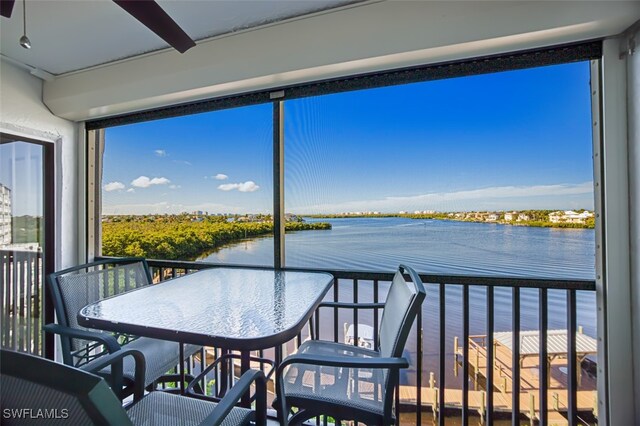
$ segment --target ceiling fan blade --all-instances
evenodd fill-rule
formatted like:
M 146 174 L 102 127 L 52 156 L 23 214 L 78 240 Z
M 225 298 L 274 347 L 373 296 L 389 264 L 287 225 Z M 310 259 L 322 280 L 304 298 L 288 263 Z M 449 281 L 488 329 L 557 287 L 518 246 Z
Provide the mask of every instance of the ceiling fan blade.
M 15 1 L 16 0 L 0 0 L 0 16 L 7 17 L 5 18 L 10 18 L 14 7 Z
M 112 0 L 118 5 L 144 25 L 181 53 L 184 53 L 196 44 L 182 29 L 161 7 L 155 0 Z

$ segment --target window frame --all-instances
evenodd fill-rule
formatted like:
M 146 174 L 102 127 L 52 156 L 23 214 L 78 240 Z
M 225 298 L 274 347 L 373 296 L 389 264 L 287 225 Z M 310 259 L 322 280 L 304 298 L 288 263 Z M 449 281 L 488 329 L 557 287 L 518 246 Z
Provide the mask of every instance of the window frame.
M 590 61 L 592 73 L 592 102 L 594 158 L 593 162 L 596 221 L 596 275 L 598 318 L 598 373 L 604 378 L 598 381 L 599 416 L 604 424 L 615 424 L 619 414 L 623 416 L 629 411 L 622 402 L 614 408 L 610 407 L 611 401 L 620 400 L 633 396 L 631 379 L 627 373 L 631 362 L 626 357 L 621 365 L 609 364 L 610 348 L 615 346 L 608 340 L 607 331 L 613 327 L 607 308 L 607 299 L 611 297 L 611 268 L 607 269 L 609 261 L 621 248 L 619 243 L 614 253 L 608 253 L 617 234 L 613 232 L 613 224 L 603 223 L 605 208 L 625 197 L 605 195 L 604 189 L 612 174 L 617 178 L 623 175 L 623 170 L 606 169 L 607 138 L 607 132 L 602 123 L 606 101 L 620 101 L 621 93 L 606 96 L 606 88 L 614 86 L 619 73 L 612 72 L 607 75 L 604 71 L 606 58 L 613 58 L 601 39 L 582 42 L 412 67 L 388 70 L 293 85 L 135 112 L 93 120 L 86 122 L 88 193 L 86 209 L 88 227 L 87 231 L 88 253 L 100 256 L 99 237 L 101 192 L 94 175 L 91 186 L 89 176 L 99 170 L 101 158 L 95 149 L 104 143 L 104 128 L 159 119 L 266 103 L 273 104 L 273 166 L 274 268 L 285 267 L 284 195 L 284 101 L 306 97 L 421 82 L 584 61 Z M 609 377 L 626 377 L 624 385 L 612 387 L 609 383 Z M 616 295 L 629 294 L 629 279 L 625 285 L 614 290 Z M 625 315 L 613 321 L 617 324 L 630 324 L 632 320 Z M 622 340 L 623 336 L 614 337 L 615 341 Z M 613 216 L 608 210 L 608 221 Z M 615 40 L 608 40 L 612 47 Z

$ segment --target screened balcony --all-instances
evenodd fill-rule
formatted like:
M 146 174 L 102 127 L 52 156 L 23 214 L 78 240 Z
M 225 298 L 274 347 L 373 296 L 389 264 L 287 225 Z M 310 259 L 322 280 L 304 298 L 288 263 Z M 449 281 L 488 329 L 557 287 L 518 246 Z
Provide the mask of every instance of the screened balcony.
M 26 17 L 32 50 L 20 48 L 22 5 L 16 2 L 12 19 L 3 17 L 0 128 L 0 225 L 2 346 L 59 359 L 58 343 L 40 328 L 55 318 L 42 282 L 47 273 L 107 256 L 147 257 L 155 283 L 207 268 L 223 266 L 330 272 L 336 282 L 325 301 L 383 302 L 397 263 L 416 263 L 428 294 L 404 353 L 410 364 L 397 385 L 395 409 L 399 424 L 635 424 L 638 420 L 638 279 L 637 230 L 638 204 L 638 56 L 635 46 L 639 15 L 637 2 L 331 2 L 262 2 L 251 7 L 199 3 L 161 4 L 198 43 L 182 56 L 133 20 L 125 25 L 107 2 L 90 6 L 27 2 Z M 280 348 L 268 348 L 254 355 L 280 361 L 310 337 L 375 348 L 382 311 L 350 310 L 320 307 L 300 335 Z M 199 240 L 180 247 L 171 240 L 130 240 L 113 238 L 125 215 L 184 219 L 182 234 Z M 425 237 L 381 262 L 380 254 L 338 224 L 363 219 L 367 232 L 387 213 L 390 217 L 384 238 L 403 237 L 402 226 Z M 516 236 L 535 220 L 527 210 L 545 211 L 571 232 L 571 243 L 550 248 L 561 228 L 551 226 L 530 260 L 520 255 Z M 470 192 L 460 183 L 475 180 L 479 189 L 520 190 L 552 201 L 537 208 L 464 204 Z M 475 242 L 473 257 L 457 256 L 455 247 L 468 232 L 456 224 L 511 233 L 502 241 L 483 233 Z M 510 130 L 521 139 L 501 142 L 502 123 L 507 123 L 527 105 L 564 124 L 556 128 L 530 115 Z M 208 222 L 243 233 L 205 244 L 195 228 Z M 182 181 L 200 160 L 213 166 L 197 176 L 212 183 L 213 192 L 195 191 Z M 516 76 L 528 73 L 550 73 L 573 66 L 579 70 L 552 84 L 541 77 L 539 87 Z M 442 123 L 449 124 L 458 140 L 470 134 L 467 144 L 428 145 Z M 222 353 L 213 346 L 192 357 L 190 368 L 197 372 Z M 419 202 L 409 174 L 418 182 L 440 182 L 443 186 Z M 393 186 L 383 179 L 362 183 L 356 179 L 403 169 Z M 481 179 L 509 166 L 505 185 L 490 185 Z M 555 185 L 568 169 L 588 177 L 564 186 Z M 535 186 L 520 181 L 533 168 L 549 180 Z M 92 49 L 74 44 L 78 32 L 94 33 Z M 560 92 L 575 84 L 578 102 L 565 104 Z M 344 187 L 362 195 L 368 206 L 342 196 Z M 516 142 L 531 147 L 510 158 L 505 154 Z M 253 175 L 228 173 L 237 163 L 244 163 Z M 180 196 L 208 196 L 210 204 L 180 200 Z M 454 201 L 439 205 L 434 194 L 455 194 Z M 412 145 L 409 129 L 421 131 L 425 138 Z M 135 204 L 156 205 L 149 211 L 121 209 Z M 335 212 L 325 207 L 332 196 L 342 204 Z M 496 202 L 496 191 L 471 195 Z M 546 135 L 563 128 L 567 133 L 553 141 Z M 388 193 L 367 199 L 371 186 Z M 364 123 L 352 113 L 359 110 L 373 118 Z M 388 144 L 366 145 L 375 137 L 388 138 Z M 450 86 L 479 81 L 456 93 Z M 235 16 L 237 21 L 211 20 L 213 16 Z M 197 133 L 208 136 L 207 145 L 194 140 Z M 162 138 L 173 139 L 173 145 L 153 145 Z M 216 392 L 217 370 L 207 391 Z M 368 131 L 349 133 L 356 123 Z M 246 205 L 245 193 L 258 197 Z M 393 204 L 400 198 L 416 204 Z M 479 128 L 465 127 L 476 118 Z

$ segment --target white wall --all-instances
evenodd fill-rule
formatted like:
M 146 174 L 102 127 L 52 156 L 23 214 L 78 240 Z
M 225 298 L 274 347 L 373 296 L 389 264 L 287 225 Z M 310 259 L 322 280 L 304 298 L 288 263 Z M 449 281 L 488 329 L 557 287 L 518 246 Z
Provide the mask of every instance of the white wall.
M 76 264 L 77 256 L 77 189 L 78 185 L 77 164 L 78 124 L 54 116 L 42 102 L 42 90 L 43 82 L 26 71 L 0 59 L 0 131 L 12 134 L 50 142 L 55 145 L 56 165 L 56 242 L 55 263 L 56 269 Z
M 628 57 L 627 62 L 628 111 L 627 118 L 628 124 L 629 154 L 630 227 L 632 304 L 633 338 L 634 373 L 636 422 L 640 422 L 640 371 L 640 46 L 637 46 L 634 54 Z M 640 45 L 640 32 L 636 32 L 636 43 Z

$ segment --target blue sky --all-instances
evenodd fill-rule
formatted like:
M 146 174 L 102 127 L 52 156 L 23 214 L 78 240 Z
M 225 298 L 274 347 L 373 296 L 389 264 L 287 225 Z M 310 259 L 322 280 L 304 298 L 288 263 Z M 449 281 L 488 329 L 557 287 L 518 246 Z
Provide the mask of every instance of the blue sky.
M 285 203 L 287 213 L 329 213 L 353 211 L 374 211 L 387 212 L 427 210 L 593 209 L 591 117 L 588 62 L 576 63 L 358 91 L 285 101 Z M 272 212 L 272 106 L 266 104 L 111 128 L 107 129 L 103 184 L 103 213 L 110 214 L 176 213 L 203 209 L 212 213 Z

